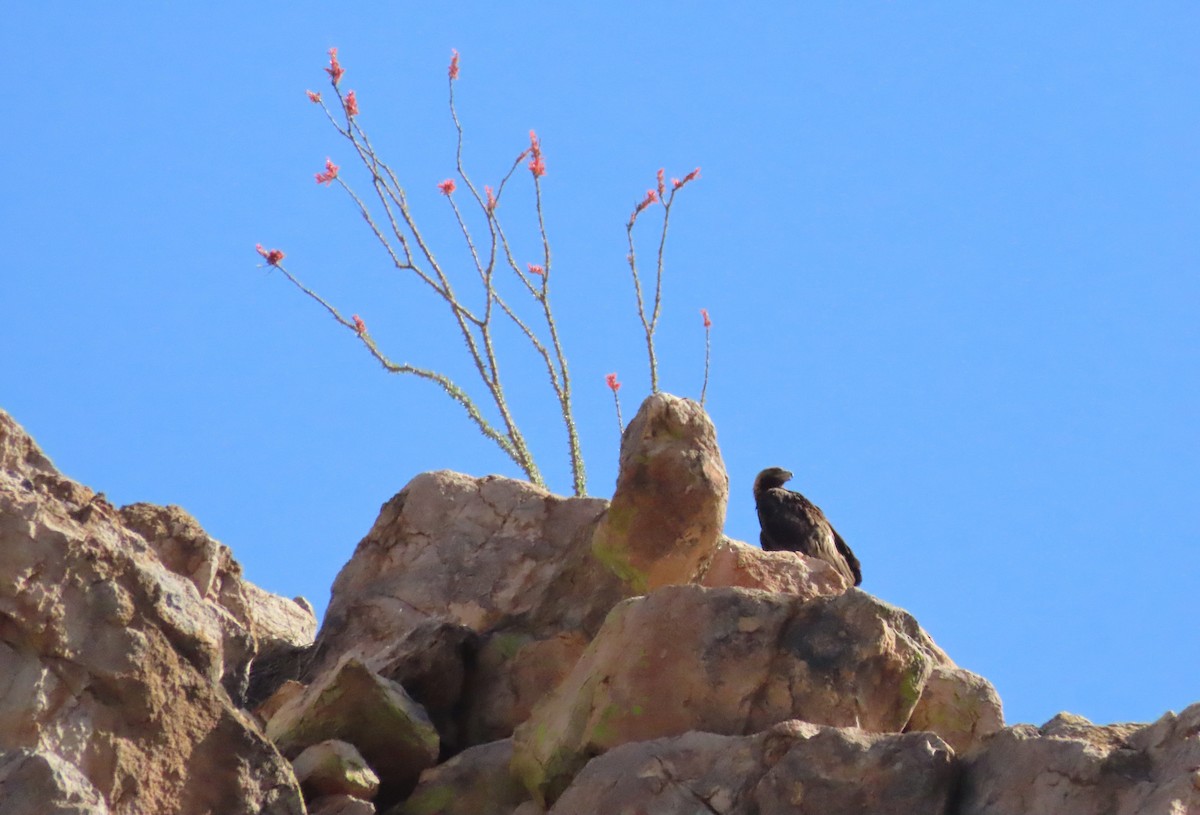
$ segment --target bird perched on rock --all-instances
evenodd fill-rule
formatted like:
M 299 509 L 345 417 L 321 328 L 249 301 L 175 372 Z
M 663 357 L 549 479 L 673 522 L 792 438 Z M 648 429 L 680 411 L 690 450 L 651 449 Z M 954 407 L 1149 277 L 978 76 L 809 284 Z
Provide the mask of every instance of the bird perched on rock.
M 821 510 L 798 492 L 784 489 L 782 485 L 794 477 L 791 472 L 778 466 L 761 471 L 755 479 L 753 490 L 761 528 L 760 543 L 765 551 L 794 551 L 828 562 L 851 583 L 856 586 L 862 582 L 861 568 L 858 560 L 845 542 L 832 527 Z

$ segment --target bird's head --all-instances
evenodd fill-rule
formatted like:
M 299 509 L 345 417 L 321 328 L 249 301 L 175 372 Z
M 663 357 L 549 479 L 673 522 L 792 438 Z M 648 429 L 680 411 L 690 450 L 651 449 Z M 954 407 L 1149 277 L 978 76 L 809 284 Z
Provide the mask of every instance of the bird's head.
M 793 473 L 781 467 L 770 467 L 760 472 L 756 478 L 754 484 L 754 490 L 756 493 L 763 490 L 780 487 L 793 477 Z

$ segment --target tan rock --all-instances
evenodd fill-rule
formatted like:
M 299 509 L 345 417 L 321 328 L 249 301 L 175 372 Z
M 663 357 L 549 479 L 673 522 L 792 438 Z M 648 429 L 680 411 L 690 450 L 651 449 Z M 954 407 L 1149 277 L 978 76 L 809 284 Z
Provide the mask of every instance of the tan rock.
M 846 580 L 834 567 L 824 560 L 808 557 L 799 552 L 777 551 L 768 552 L 740 541 L 722 537 L 711 562 L 699 577 L 698 584 L 708 587 L 739 587 L 794 595 L 807 599 L 819 596 L 831 596 L 842 593 L 850 587 Z
M 466 744 L 480 744 L 508 738 L 517 724 L 527 719 L 536 703 L 568 674 L 584 651 L 590 638 L 579 632 L 566 632 L 544 639 L 536 639 L 518 632 L 501 631 L 490 634 L 477 656 L 473 682 L 466 695 L 467 709 L 465 719 L 470 729 L 466 734 Z
M 194 518 L 180 507 L 138 503 L 120 508 L 119 515 L 122 523 L 145 539 L 167 568 L 191 582 L 222 623 L 223 661 L 225 668 L 223 684 L 235 701 L 244 701 L 251 679 L 251 660 L 268 663 L 281 653 L 289 653 L 309 647 L 315 638 L 316 621 L 312 606 L 302 598 L 292 600 L 272 594 L 244 580 L 241 565 L 234 559 L 230 549 L 208 535 Z
M 963 774 L 961 815 L 1023 815 L 1027 813 L 1053 813 L 1057 815 L 1158 815 L 1189 815 L 1200 811 L 1200 704 L 1192 705 L 1177 716 L 1170 712 L 1152 724 L 1093 725 L 1078 715 L 1061 714 L 1039 729 L 1025 724 L 1000 730 L 968 763 Z
M 335 739 L 331 739 L 306 747 L 292 762 L 295 776 L 307 800 L 313 800 L 322 796 L 345 795 L 370 801 L 379 790 L 380 780 L 354 745 Z
M 333 795 L 319 798 L 313 801 L 308 808 L 308 815 L 375 815 L 377 809 L 371 802 L 348 795 Z
M 622 745 L 589 762 L 550 810 L 550 815 L 601 815 L 642 812 L 658 815 L 692 815 L 700 812 L 727 815 L 825 815 L 829 813 L 870 813 L 876 815 L 940 815 L 946 811 L 956 778 L 952 751 L 933 734 L 876 734 L 859 730 L 823 727 L 790 720 L 756 735 L 730 736 L 694 731 L 678 736 Z
M 297 697 L 285 703 L 267 723 L 266 732 L 285 756 L 293 758 L 312 745 L 330 739 L 345 741 L 355 746 L 381 780 L 377 799 L 381 806 L 399 801 L 412 790 L 421 772 L 436 763 L 439 751 L 438 735 L 425 712 L 398 684 L 376 674 L 357 658 L 348 655 Z
M 418 785 L 407 801 L 390 811 L 387 815 L 508 815 L 530 797 L 521 784 L 514 779 L 508 769 L 513 749 L 510 739 L 474 746 L 442 764 L 423 773 Z
M 287 680 L 266 700 L 253 711 L 264 726 L 284 704 L 300 696 L 308 686 L 295 680 Z
M 935 666 L 922 691 L 921 696 L 906 728 L 911 731 L 931 731 L 936 733 L 952 747 L 958 755 L 964 755 L 976 749 L 1004 726 L 1002 703 L 994 687 L 981 676 L 954 666 L 941 665 Z
M 73 765 L 54 754 L 25 749 L 4 753 L 0 751 L 0 812 L 9 815 L 108 815 L 110 810 L 101 795 L 84 775 Z
M 513 769 L 537 797 L 552 801 L 589 758 L 624 743 L 678 735 L 694 729 L 733 736 L 753 733 L 790 718 L 877 731 L 899 731 L 906 725 L 934 665 L 951 663 L 908 614 L 855 589 L 836 597 L 810 600 L 735 588 L 709 589 L 697 586 L 671 586 L 618 605 L 565 680 L 536 706 L 530 719 L 515 731 Z
M 226 648 L 235 619 L 225 608 L 202 598 L 194 583 L 168 570 L 141 536 L 128 529 L 104 498 L 58 474 L 15 421 L 0 411 L 0 750 L 36 749 L 76 768 L 115 813 L 298 813 L 304 810 L 290 767 L 217 684 L 227 675 Z
M 643 594 L 660 586 L 688 583 L 712 557 L 721 538 L 729 492 L 729 482 L 710 419 L 698 403 L 659 392 L 647 398 L 622 435 L 618 481 L 612 502 L 595 532 L 592 548 L 595 555 L 625 580 L 634 594 Z
M 505 698 L 506 711 L 488 711 L 475 704 L 462 726 L 487 738 L 509 734 L 517 722 L 504 717 L 521 714 L 526 703 L 514 704 L 508 689 L 533 675 L 521 667 L 525 679 L 510 678 L 510 659 L 489 659 L 486 670 L 469 677 L 453 662 L 471 657 L 472 644 L 441 635 L 458 625 L 485 636 L 502 631 L 522 639 L 552 639 L 564 634 L 591 638 L 612 606 L 629 594 L 624 584 L 591 556 L 590 545 L 595 524 L 607 505 L 602 499 L 560 498 L 528 483 L 498 477 L 476 478 L 448 472 L 420 474 L 384 506 L 377 521 L 338 576 L 313 656 L 313 673 L 321 672 L 349 653 L 387 675 L 404 677 L 407 686 L 419 675 L 433 675 L 421 665 L 425 649 L 397 646 L 407 642 L 431 642 L 445 676 L 432 684 L 442 696 L 433 707 L 435 711 L 456 708 L 459 675 L 464 677 L 481 697 Z M 441 721 L 451 749 L 461 746 L 455 733 Z M 562 677 L 553 673 L 540 690 L 520 692 L 537 695 Z M 487 721 L 474 725 L 470 717 L 477 714 Z M 467 652 L 454 655 L 461 644 Z

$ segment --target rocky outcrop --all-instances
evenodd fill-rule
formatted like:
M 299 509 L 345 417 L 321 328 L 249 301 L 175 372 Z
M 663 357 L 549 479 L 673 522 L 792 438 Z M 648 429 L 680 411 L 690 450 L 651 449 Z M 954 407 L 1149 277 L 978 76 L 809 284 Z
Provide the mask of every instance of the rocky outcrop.
M 999 732 L 968 763 L 963 774 L 963 793 L 959 811 L 963 815 L 1020 815 L 1045 812 L 1060 815 L 1097 815 L 1190 814 L 1200 812 L 1200 704 L 1193 704 L 1177 716 L 1169 713 L 1151 725 L 1133 724 L 1096 726 L 1081 717 L 1062 713 L 1040 728 L 1022 724 Z
M 436 763 L 439 753 L 439 736 L 423 708 L 413 701 L 402 686 L 378 675 L 353 656 L 346 656 L 305 691 L 282 705 L 267 723 L 266 733 L 284 755 L 295 760 L 306 748 L 331 739 L 347 742 L 361 754 L 380 781 L 378 799 L 383 803 L 395 803 L 410 793 L 422 771 Z
M 625 743 L 678 735 L 694 729 L 725 735 L 749 735 L 790 719 L 894 733 L 904 729 L 936 664 L 953 664 L 908 615 L 857 590 L 835 597 L 810 600 L 750 590 L 672 586 L 619 605 L 566 679 L 535 708 L 532 717 L 515 732 L 514 770 L 538 799 L 552 802 L 590 758 Z
M 734 587 L 756 589 L 808 599 L 821 596 L 832 596 L 843 593 L 852 586 L 829 562 L 797 552 L 783 551 L 767 551 L 723 536 L 716 548 L 712 559 L 699 573 L 697 583 L 707 587 Z
M 618 481 L 612 502 L 595 532 L 592 549 L 596 557 L 624 579 L 634 594 L 642 594 L 661 586 L 688 583 L 712 558 L 722 534 L 729 491 L 729 480 L 716 441 L 716 430 L 701 406 L 694 401 L 659 392 L 647 398 L 622 435 Z
M 573 643 L 589 641 L 611 607 L 630 594 L 620 579 L 590 555 L 591 534 L 608 505 L 602 499 L 560 498 L 528 483 L 497 477 L 475 478 L 447 472 L 420 474 L 382 508 L 379 518 L 334 582 L 331 601 L 306 677 L 311 680 L 349 654 L 377 672 L 402 683 L 438 724 L 449 754 L 469 745 L 506 737 L 527 714 L 533 702 L 560 680 L 581 648 Z M 470 699 L 462 697 L 469 684 Z
M 694 731 L 678 736 L 622 745 L 591 761 L 552 807 L 549 815 L 604 815 L 621 812 L 644 812 L 659 815 L 692 815 L 696 813 L 720 813 L 724 815 L 826 815 L 830 813 L 885 815 L 943 815 L 955 787 L 954 753 L 934 734 L 918 733 L 904 735 L 871 733 L 853 728 L 827 728 L 800 721 L 786 721 L 755 735 L 741 737 Z
M 289 765 L 222 688 L 222 682 L 236 686 L 253 656 L 255 637 L 221 604 L 202 596 L 195 583 L 167 568 L 155 551 L 101 495 L 60 475 L 27 435 L 7 414 L 0 413 L 0 752 L 5 752 L 9 786 L 40 776 L 70 786 L 88 798 L 83 778 L 112 813 L 300 813 L 303 805 Z M 16 807 L 19 799 L 6 796 L 4 805 Z M 13 771 L 12 754 L 22 757 Z
M 987 680 L 956 665 L 907 613 L 850 586 L 825 563 L 787 552 L 768 553 L 719 535 L 727 488 L 711 425 L 696 404 L 659 394 L 648 400 L 625 436 L 615 501 L 561 498 L 519 481 L 444 473 L 421 474 L 390 501 L 335 583 L 329 614 L 314 646 L 308 604 L 270 595 L 246 582 L 232 554 L 179 508 L 139 504 L 116 510 L 101 495 L 62 476 L 12 420 L 0 413 L 0 813 L 107 815 L 148 812 L 343 815 L 493 815 L 883 813 L 922 815 L 1116 815 L 1200 813 L 1200 704 L 1150 725 L 1096 725 L 1064 713 L 1042 727 L 1004 727 L 1000 698 Z

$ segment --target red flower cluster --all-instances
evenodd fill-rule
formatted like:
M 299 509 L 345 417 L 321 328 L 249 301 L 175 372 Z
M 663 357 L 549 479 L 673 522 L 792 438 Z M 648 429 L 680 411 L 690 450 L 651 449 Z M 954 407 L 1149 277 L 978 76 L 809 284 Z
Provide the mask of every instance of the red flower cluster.
M 665 192 L 664 175 L 664 169 L 660 168 L 657 173 L 656 177 L 657 181 L 657 192 L 660 199 L 664 196 Z
M 486 204 L 486 208 L 489 213 L 494 212 L 497 205 L 497 201 L 494 195 L 493 190 L 490 186 L 485 185 Z
M 673 178 L 672 183 L 673 189 L 678 189 L 699 177 L 700 172 L 700 168 L 698 167 L 685 176 L 682 180 Z
M 359 112 L 355 91 L 352 90 L 346 95 L 344 104 L 346 113 L 348 117 L 355 117 Z
M 448 196 L 454 192 L 456 188 L 456 182 L 452 179 L 446 179 L 437 185 L 442 194 Z
M 328 52 L 330 56 L 330 66 L 324 70 L 331 76 L 332 83 L 336 86 L 339 82 L 344 73 L 344 71 L 340 65 L 337 58 L 337 48 L 331 48 Z
M 352 316 L 356 331 L 360 335 L 365 334 L 367 329 L 363 320 L 356 314 Z
M 338 177 L 339 167 L 333 163 L 329 158 L 326 159 L 325 171 L 315 174 L 315 179 L 318 184 L 329 184 Z
M 528 166 L 535 178 L 545 175 L 545 165 L 543 160 L 539 141 L 534 130 L 530 130 L 530 136 L 531 146 L 529 151 L 531 158 Z
M 306 93 L 308 98 L 312 103 L 317 104 L 321 103 L 322 99 L 320 93 L 307 90 Z
M 705 329 L 710 329 L 712 324 L 708 313 L 706 309 L 702 308 L 701 307 L 700 312 L 702 316 Z
M 527 264 L 529 272 L 535 275 L 542 276 L 544 275 L 544 269 L 541 265 L 531 264 Z
M 457 79 L 459 74 L 459 54 L 456 49 L 452 49 L 452 58 L 449 65 L 449 71 L 448 69 L 449 79 L 452 81 Z
M 256 250 L 266 261 L 270 266 L 278 266 L 285 256 L 284 251 L 277 249 L 266 250 L 261 244 L 256 244 Z
M 635 217 L 646 208 L 659 200 L 659 194 L 654 190 L 648 190 L 644 199 L 635 207 L 634 216 Z
M 605 378 L 607 386 L 615 393 L 620 389 L 621 385 L 617 380 L 617 375 L 615 372 L 607 374 Z

